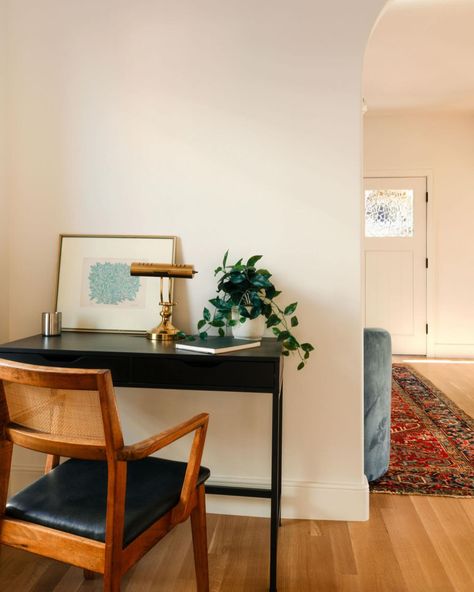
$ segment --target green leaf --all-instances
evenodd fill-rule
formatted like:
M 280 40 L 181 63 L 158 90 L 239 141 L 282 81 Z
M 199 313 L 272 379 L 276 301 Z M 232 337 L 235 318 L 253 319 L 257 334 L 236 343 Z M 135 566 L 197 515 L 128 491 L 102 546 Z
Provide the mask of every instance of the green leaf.
M 272 327 L 272 331 L 276 337 L 277 336 L 281 333 L 281 330 L 280 329 L 276 327 Z
M 268 278 L 272 276 L 272 275 L 268 270 L 264 268 L 261 268 L 256 270 L 256 273 L 264 276 Z
M 283 341 L 287 340 L 290 336 L 290 333 L 287 331 L 282 331 L 278 336 L 278 341 Z
M 228 326 L 233 327 L 237 325 L 238 323 L 238 321 L 234 319 L 232 319 L 228 321 Z
M 268 279 L 268 278 L 261 274 L 256 274 L 250 278 L 250 283 L 254 286 L 260 288 L 269 288 L 273 285 L 272 284 Z
M 219 320 L 214 320 L 209 322 L 209 324 L 213 327 L 224 327 L 225 325 L 225 323 L 223 321 Z
M 243 282 L 247 279 L 244 273 L 238 271 L 236 272 L 231 272 L 230 277 L 230 282 L 234 284 L 239 284 Z
M 305 364 L 304 362 L 300 362 L 298 365 L 297 370 L 300 370 L 304 368 Z
M 283 350 L 285 351 L 282 351 L 282 355 L 287 356 L 291 355 L 289 354 L 291 353 L 287 350 Z
M 291 325 L 292 327 L 296 327 L 299 323 L 297 317 L 295 316 L 294 315 L 291 319 Z
M 266 288 L 266 295 L 268 299 L 272 300 L 276 298 L 282 292 L 277 291 L 273 285 L 273 283 L 270 287 Z
M 299 348 L 300 346 L 300 344 L 293 335 L 290 334 L 289 341 L 297 347 L 295 348 Z
M 254 267 L 256 262 L 260 260 L 262 257 L 262 255 L 256 255 L 249 258 L 246 265 L 249 267 Z
M 208 333 L 206 332 L 200 332 L 199 335 L 200 339 L 204 340 L 207 339 L 208 335 Z
M 218 311 L 222 311 L 222 312 L 230 310 L 232 307 L 232 303 L 230 300 L 226 300 L 222 298 L 217 297 L 215 298 L 209 300 L 209 301 Z
M 301 344 L 301 349 L 306 352 L 310 352 L 314 350 L 314 347 L 309 343 L 305 343 Z
M 225 334 L 225 332 L 223 328 L 219 328 L 218 330 L 219 336 L 223 337 Z
M 236 292 L 233 292 L 231 295 L 231 308 L 235 306 L 238 306 L 241 300 L 242 296 L 241 290 Z
M 203 326 L 207 325 L 206 324 L 206 320 L 202 319 L 198 322 L 197 327 L 199 331 Z
M 211 319 L 211 314 L 209 310 L 205 307 L 203 311 L 203 316 L 205 320 L 205 321 L 209 322 Z
M 187 335 L 186 338 L 187 341 L 195 341 L 195 337 L 192 335 Z
M 220 267 L 218 267 L 214 270 L 214 274 L 215 276 L 220 272 L 222 271 L 222 267 L 218 266 Z
M 229 252 L 229 250 L 227 250 L 224 256 L 222 266 L 224 269 L 226 266 L 227 260 Z
M 274 326 L 280 324 L 281 320 L 280 319 L 276 314 L 273 314 L 267 319 L 266 326 L 269 328 Z
M 250 311 L 250 319 L 254 319 L 258 318 L 261 314 L 261 308 L 260 303 L 259 305 L 253 306 Z
M 305 352 L 304 357 L 304 359 L 308 359 L 310 355 L 310 354 L 309 352 Z
M 289 350 L 292 351 L 294 351 L 298 349 L 298 344 L 294 338 L 293 339 L 291 335 L 290 336 L 286 341 L 285 340 L 283 345 Z
M 246 318 L 250 318 L 250 313 L 248 309 L 244 306 L 242 304 L 239 308 L 239 313 L 241 317 Z
M 258 293 L 256 292 L 252 292 L 250 295 L 250 300 L 254 307 L 258 307 L 261 308 L 262 306 L 262 302 L 260 297 Z
M 285 308 L 284 313 L 286 315 L 290 315 L 294 313 L 297 307 L 298 302 L 296 302 L 289 305 Z
M 246 322 L 246 318 L 242 317 L 240 317 L 239 320 L 240 323 L 243 324 Z

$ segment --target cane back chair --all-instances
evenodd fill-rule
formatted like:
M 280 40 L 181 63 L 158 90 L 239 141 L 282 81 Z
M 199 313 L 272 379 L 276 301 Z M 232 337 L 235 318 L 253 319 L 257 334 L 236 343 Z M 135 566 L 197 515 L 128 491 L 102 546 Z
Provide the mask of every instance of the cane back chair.
M 175 525 L 191 517 L 197 588 L 199 592 L 208 592 L 208 574 L 204 483 L 209 476 L 209 470 L 200 466 L 209 416 L 203 413 L 171 429 L 132 445 L 125 446 L 120 425 L 110 371 L 42 367 L 0 360 L 0 543 L 25 550 L 84 568 L 84 577 L 90 578 L 96 573 L 104 574 L 104 592 L 120 592 L 121 577 Z M 47 454 L 45 475 L 6 501 L 13 444 Z M 194 435 L 188 462 L 183 463 L 149 456 L 192 431 Z M 60 456 L 70 459 L 60 464 Z

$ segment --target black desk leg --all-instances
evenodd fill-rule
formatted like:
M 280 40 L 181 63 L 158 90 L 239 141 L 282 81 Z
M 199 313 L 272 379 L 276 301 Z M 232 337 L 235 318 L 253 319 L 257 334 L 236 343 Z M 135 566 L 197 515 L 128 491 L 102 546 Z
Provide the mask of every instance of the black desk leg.
M 277 592 L 277 565 L 278 543 L 278 530 L 280 519 L 281 478 L 281 443 L 282 439 L 281 432 L 282 421 L 281 414 L 282 407 L 281 403 L 282 393 L 279 389 L 273 393 L 272 408 L 272 464 L 271 487 L 271 506 L 270 529 L 270 592 Z
M 279 400 L 279 455 L 279 474 L 278 483 L 279 487 L 278 494 L 278 512 L 279 526 L 281 526 L 281 506 L 282 484 L 282 435 L 283 429 L 282 425 L 283 411 L 283 384 L 281 388 Z

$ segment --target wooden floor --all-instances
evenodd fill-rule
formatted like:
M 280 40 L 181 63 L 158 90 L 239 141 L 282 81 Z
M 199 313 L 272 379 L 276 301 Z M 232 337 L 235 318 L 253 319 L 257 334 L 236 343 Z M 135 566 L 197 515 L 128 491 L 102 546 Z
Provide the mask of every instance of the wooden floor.
M 348 522 L 284 520 L 280 532 L 278 592 L 474 592 L 474 499 L 459 499 L 435 497 L 371 494 L 371 516 L 368 522 Z M 266 519 L 209 515 L 208 524 L 211 592 L 264 592 L 267 588 L 269 523 Z M 189 524 L 183 524 L 164 539 L 124 578 L 121 592 L 195 592 L 195 586 Z M 84 582 L 81 570 L 15 550 L 2 548 L 0 560 L 0 590 L 16 592 L 98 592 L 103 589 L 100 577 Z M 420 359 L 412 364 L 469 413 L 473 414 L 474 382 L 474 364 L 427 363 Z

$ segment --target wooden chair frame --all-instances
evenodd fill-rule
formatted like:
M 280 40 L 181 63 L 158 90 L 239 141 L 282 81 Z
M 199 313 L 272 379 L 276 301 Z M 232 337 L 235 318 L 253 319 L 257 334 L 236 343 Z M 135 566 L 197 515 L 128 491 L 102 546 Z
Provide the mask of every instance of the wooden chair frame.
M 121 577 L 169 531 L 176 525 L 191 517 L 195 566 L 198 592 L 209 592 L 208 564 L 204 484 L 197 487 L 197 483 L 208 422 L 208 414 L 202 413 L 166 431 L 129 446 L 124 446 L 110 370 L 83 370 L 42 367 L 0 360 L 0 543 L 25 550 L 83 568 L 85 577 L 90 578 L 94 572 L 104 574 L 104 592 L 120 592 Z M 45 471 L 49 471 L 58 464 L 61 456 L 108 461 L 108 483 L 105 543 L 5 516 L 13 444 L 48 454 Z M 86 440 L 79 442 L 66 441 L 12 424 L 9 417 L 3 381 L 14 382 L 29 386 L 62 389 L 98 391 L 105 435 L 105 447 Z M 179 501 L 175 507 L 155 522 L 123 549 L 123 543 L 127 462 L 145 458 L 191 432 L 195 432 Z

